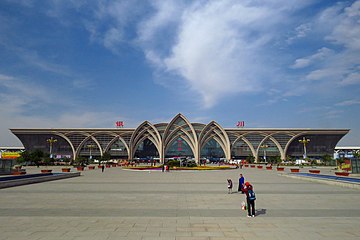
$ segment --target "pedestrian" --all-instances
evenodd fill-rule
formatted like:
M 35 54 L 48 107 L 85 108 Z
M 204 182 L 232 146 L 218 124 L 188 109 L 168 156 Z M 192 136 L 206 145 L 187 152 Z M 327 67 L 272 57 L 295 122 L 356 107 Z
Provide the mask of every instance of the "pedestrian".
M 104 172 L 105 166 L 103 164 L 102 166 L 101 169 L 102 167 L 102 172 Z
M 239 193 L 240 191 L 243 195 L 244 191 L 243 192 L 244 185 L 244 178 L 242 174 L 240 174 L 239 182 L 238 191 Z
M 255 199 L 256 201 L 255 193 L 253 189 L 253 186 L 248 182 L 246 182 L 244 187 L 244 191 L 246 194 L 247 205 L 248 213 L 248 217 L 255 217 Z
M 233 184 L 231 179 L 227 179 L 228 187 L 228 194 L 232 194 L 232 190 Z

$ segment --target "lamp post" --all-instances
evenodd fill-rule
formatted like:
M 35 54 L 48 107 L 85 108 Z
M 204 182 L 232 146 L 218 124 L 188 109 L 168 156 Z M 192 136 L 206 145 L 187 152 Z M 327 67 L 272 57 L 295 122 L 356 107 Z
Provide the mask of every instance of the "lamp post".
M 53 144 L 57 142 L 57 139 L 56 139 L 52 137 L 51 138 L 46 140 L 49 144 L 49 148 L 50 158 L 52 158 L 52 148 Z
M 265 144 L 261 145 L 260 148 L 262 148 L 264 152 L 264 159 L 265 163 L 267 163 L 266 158 L 266 150 L 269 146 Z
M 90 159 L 91 161 L 92 157 L 92 148 L 94 148 L 94 145 L 90 145 L 92 144 L 86 146 L 89 148 L 90 152 L 89 160 Z
M 298 141 L 303 144 L 304 150 L 304 156 L 303 154 L 304 161 L 307 157 L 306 145 L 310 142 L 310 139 L 308 139 L 304 137 Z

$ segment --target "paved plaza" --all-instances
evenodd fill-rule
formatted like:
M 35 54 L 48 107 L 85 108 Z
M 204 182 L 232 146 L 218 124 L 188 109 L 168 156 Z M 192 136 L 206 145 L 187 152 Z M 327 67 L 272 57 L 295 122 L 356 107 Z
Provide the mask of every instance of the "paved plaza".
M 167 173 L 156 171 L 131 171 L 118 168 L 109 168 L 103 173 L 98 169 L 84 171 L 80 177 L 4 189 L 0 189 L 0 240 L 21 239 L 58 239 L 64 240 L 97 239 L 174 239 L 179 240 L 256 239 L 343 239 L 360 239 L 360 190 L 279 176 L 278 172 L 250 168 L 220 171 L 174 171 Z M 254 218 L 246 218 L 246 212 L 241 210 L 241 202 L 245 199 L 242 194 L 237 193 L 238 176 L 240 172 L 244 174 L 246 180 L 252 183 L 257 196 L 256 205 L 258 215 Z M 227 178 L 234 179 L 234 194 L 227 194 Z M 39 172 L 38 168 L 27 168 L 27 172 Z

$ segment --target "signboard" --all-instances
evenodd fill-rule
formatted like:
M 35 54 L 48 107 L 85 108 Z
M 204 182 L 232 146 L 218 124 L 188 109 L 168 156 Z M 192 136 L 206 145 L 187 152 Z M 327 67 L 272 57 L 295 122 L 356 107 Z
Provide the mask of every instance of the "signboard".
M 245 122 L 243 121 L 237 121 L 239 122 L 235 125 L 238 127 L 242 127 L 241 128 L 245 126 Z
M 117 125 L 115 126 L 119 128 L 120 127 L 124 127 L 124 122 L 122 121 L 116 121 L 115 125 Z
M 351 160 L 347 159 L 345 159 L 344 164 L 343 162 L 340 166 L 340 169 L 346 171 L 351 171 Z
M 16 158 L 20 157 L 20 152 L 1 152 L 0 154 L 0 158 L 3 159 L 18 159 Z

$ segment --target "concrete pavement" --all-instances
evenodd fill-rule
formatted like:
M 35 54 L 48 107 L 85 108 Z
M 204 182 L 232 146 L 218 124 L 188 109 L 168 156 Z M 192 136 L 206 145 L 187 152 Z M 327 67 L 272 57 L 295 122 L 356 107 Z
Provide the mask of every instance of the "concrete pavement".
M 279 176 L 277 172 L 250 168 L 221 171 L 186 171 L 164 173 L 157 171 L 129 171 L 118 168 L 111 168 L 102 173 L 100 169 L 84 171 L 81 177 L 4 189 L 0 189 L 0 240 L 17 239 L 172 239 L 180 240 L 219 239 L 360 239 L 360 190 L 352 189 Z M 256 205 L 258 215 L 254 218 L 247 218 L 240 204 L 244 199 L 243 195 L 236 193 L 238 176 L 240 172 L 244 174 L 246 180 L 253 184 L 257 196 Z M 227 178 L 233 179 L 235 193 L 227 194 Z M 27 169 L 28 172 L 37 172 L 37 168 Z

